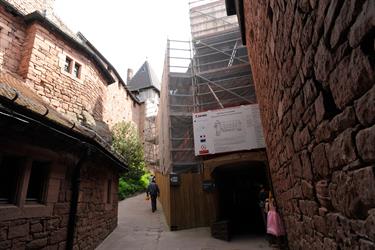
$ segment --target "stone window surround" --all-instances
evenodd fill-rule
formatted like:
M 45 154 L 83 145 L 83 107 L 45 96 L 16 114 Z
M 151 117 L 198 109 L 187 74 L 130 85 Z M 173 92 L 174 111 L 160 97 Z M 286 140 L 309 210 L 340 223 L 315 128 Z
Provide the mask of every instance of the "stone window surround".
M 59 62 L 60 72 L 64 75 L 69 77 L 79 83 L 83 84 L 84 74 L 84 63 L 79 60 L 78 60 L 70 54 L 65 52 L 64 52 L 60 54 L 59 59 L 60 57 Z M 64 68 L 66 60 L 66 58 L 69 58 L 71 61 L 70 72 L 66 72 Z M 77 79 L 76 75 L 75 77 L 73 72 L 76 64 L 80 65 L 79 76 Z
M 34 154 L 26 154 L 24 153 L 30 150 L 23 150 L 24 152 L 19 152 L 15 150 L 16 146 L 15 147 L 0 144 L 0 152 L 18 157 L 22 157 L 26 159 L 22 167 L 23 168 L 22 175 L 19 180 L 19 189 L 16 194 L 16 200 L 15 204 L 0 204 L 0 220 L 10 220 L 17 219 L 23 217 L 23 218 L 44 217 L 51 216 L 53 211 L 53 205 L 51 202 L 57 199 L 57 193 L 51 191 L 52 182 L 51 175 L 51 171 L 46 182 L 46 187 L 44 199 L 44 203 L 33 203 L 27 204 L 26 200 L 28 181 L 30 175 L 30 171 L 31 167 L 32 161 L 46 161 L 50 162 L 50 172 L 56 162 L 52 158 L 46 157 L 43 153 L 39 155 L 35 153 L 35 149 L 31 150 Z

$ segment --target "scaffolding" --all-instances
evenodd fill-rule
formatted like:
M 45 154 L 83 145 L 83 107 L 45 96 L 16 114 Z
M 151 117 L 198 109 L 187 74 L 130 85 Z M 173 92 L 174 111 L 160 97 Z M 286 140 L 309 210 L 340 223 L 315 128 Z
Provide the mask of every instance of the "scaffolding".
M 144 136 L 145 140 L 144 145 L 145 160 L 147 164 L 148 167 L 152 169 L 156 167 L 159 163 L 157 159 L 159 159 L 158 150 L 158 140 L 156 132 L 156 118 L 157 117 L 154 116 L 150 117 L 146 117 L 145 119 Z
M 191 171 L 195 172 L 200 170 L 201 158 L 194 156 L 192 113 L 256 103 L 255 91 L 252 82 L 251 74 L 246 47 L 242 45 L 240 33 L 236 17 L 226 15 L 225 0 L 199 0 L 190 3 L 190 17 L 192 41 L 168 40 L 165 64 L 162 82 L 161 109 L 161 117 L 160 128 L 170 128 L 159 131 L 160 137 L 163 141 L 161 150 L 162 172 L 182 172 Z

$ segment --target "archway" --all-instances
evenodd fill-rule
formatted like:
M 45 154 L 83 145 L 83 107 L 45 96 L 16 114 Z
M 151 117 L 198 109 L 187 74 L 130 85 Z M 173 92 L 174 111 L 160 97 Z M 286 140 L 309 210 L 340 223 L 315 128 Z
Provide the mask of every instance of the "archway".
M 265 223 L 262 209 L 259 205 L 260 200 L 259 195 L 261 185 L 269 189 L 266 166 L 264 162 L 258 161 L 246 161 L 244 162 L 237 162 L 219 166 L 212 172 L 212 176 L 215 182 L 217 193 L 217 221 L 227 221 L 229 224 L 229 231 L 230 237 L 241 235 L 257 235 L 265 233 Z

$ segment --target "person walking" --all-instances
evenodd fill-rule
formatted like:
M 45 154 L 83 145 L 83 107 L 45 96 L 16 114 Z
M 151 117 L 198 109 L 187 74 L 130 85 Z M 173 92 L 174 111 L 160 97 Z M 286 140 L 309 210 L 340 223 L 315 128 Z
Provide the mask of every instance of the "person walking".
M 156 200 L 159 195 L 160 195 L 160 191 L 158 186 L 155 181 L 155 178 L 153 178 L 151 182 L 148 186 L 147 191 L 146 190 L 147 197 L 151 197 L 151 204 L 152 212 L 155 212 L 157 209 L 157 205 Z

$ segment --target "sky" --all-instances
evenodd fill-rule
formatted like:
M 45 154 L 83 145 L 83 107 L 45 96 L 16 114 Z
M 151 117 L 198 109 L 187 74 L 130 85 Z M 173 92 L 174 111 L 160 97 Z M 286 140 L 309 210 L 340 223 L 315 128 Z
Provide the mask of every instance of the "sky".
M 101 53 L 116 69 L 126 82 L 126 76 L 127 68 L 132 68 L 136 72 L 147 58 L 160 80 L 161 79 L 167 39 L 190 40 L 189 4 L 189 0 L 103 0 L 55 0 L 55 12 L 72 31 L 76 32 L 80 31 Z

